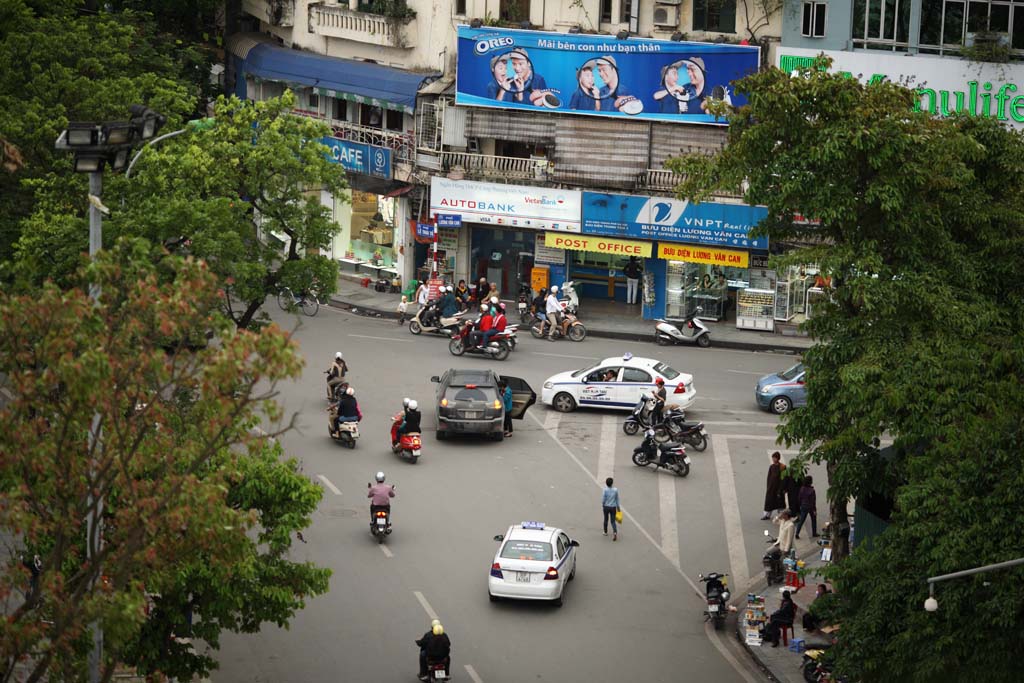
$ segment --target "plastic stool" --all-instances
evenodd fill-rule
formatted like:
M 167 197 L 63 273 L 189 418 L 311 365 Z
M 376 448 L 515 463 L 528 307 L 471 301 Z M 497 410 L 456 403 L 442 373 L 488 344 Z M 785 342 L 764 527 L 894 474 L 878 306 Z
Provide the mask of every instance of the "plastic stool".
M 799 638 L 794 637 L 789 644 L 788 649 L 791 651 L 798 653 L 802 653 L 806 650 L 805 639 Z
M 789 631 L 789 635 L 795 636 L 795 632 L 793 624 L 779 624 L 780 634 L 781 641 L 783 646 L 788 646 L 789 641 L 789 637 L 787 635 L 787 630 Z

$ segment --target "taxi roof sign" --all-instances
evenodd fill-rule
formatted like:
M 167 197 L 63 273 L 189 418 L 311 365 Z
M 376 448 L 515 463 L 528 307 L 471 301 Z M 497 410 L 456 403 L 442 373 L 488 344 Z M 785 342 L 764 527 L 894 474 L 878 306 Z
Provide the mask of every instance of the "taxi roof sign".
M 522 529 L 543 530 L 545 527 L 545 523 L 536 521 L 523 521 L 521 524 Z
M 623 356 L 623 360 L 625 361 L 629 361 L 633 358 L 633 354 L 632 353 L 627 351 Z

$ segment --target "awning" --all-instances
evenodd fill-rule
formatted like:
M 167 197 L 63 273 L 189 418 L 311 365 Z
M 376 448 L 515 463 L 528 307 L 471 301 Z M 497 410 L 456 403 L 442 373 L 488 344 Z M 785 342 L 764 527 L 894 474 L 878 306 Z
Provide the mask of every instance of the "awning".
M 409 192 L 413 189 L 413 185 L 405 185 L 400 187 L 385 194 L 384 197 L 390 198 L 400 196 L 405 194 Z
M 324 56 L 304 51 L 289 49 L 274 45 L 260 43 L 247 49 L 244 71 L 259 79 L 311 86 L 321 95 L 339 98 L 412 114 L 414 110 L 417 91 L 428 75 L 411 72 L 368 62 Z

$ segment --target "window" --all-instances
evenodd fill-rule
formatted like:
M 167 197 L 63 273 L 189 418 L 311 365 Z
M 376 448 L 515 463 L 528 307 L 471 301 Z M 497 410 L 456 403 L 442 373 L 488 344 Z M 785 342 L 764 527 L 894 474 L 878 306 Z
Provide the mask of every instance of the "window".
M 557 539 L 556 544 L 558 556 L 560 558 L 566 556 L 567 546 L 561 535 Z
M 1024 50 L 1024 0 L 996 0 L 992 2 L 975 0 L 922 0 L 922 13 L 920 43 L 923 52 L 931 53 L 956 52 L 956 48 L 966 44 L 975 33 L 988 32 L 1008 35 L 1009 45 L 1015 50 Z
M 319 96 L 316 92 L 311 90 L 307 95 L 307 107 L 308 111 L 319 112 Z
M 360 124 L 364 126 L 381 129 L 383 117 L 381 107 L 374 106 L 370 105 L 362 104 L 360 111 Z
M 827 4 L 823 2 L 804 2 L 802 8 L 802 24 L 801 35 L 807 37 L 820 38 L 825 37 L 825 31 Z
M 600 11 L 600 22 L 611 22 L 612 12 L 612 0 L 601 0 Z
M 894 50 L 905 50 L 909 42 L 910 11 L 912 0 L 854 0 L 853 38 L 857 47 L 869 47 Z M 927 14 L 927 10 L 923 10 L 922 17 Z M 924 0 L 926 5 L 929 0 Z
M 402 132 L 403 128 L 404 116 L 402 112 L 388 109 L 385 113 L 385 126 L 387 130 Z
M 507 559 L 515 559 L 531 561 L 551 561 L 552 557 L 552 547 L 550 543 L 544 542 L 520 540 L 509 540 L 502 549 L 500 557 Z
M 651 383 L 653 381 L 651 376 L 646 372 L 640 369 L 634 368 L 626 368 L 623 374 L 623 381 L 626 382 Z
M 347 120 L 348 106 L 348 102 L 341 98 L 333 98 L 332 105 L 332 118 L 336 120 L 345 121 Z
M 586 377 L 586 382 L 613 382 L 617 381 L 619 373 L 619 368 L 615 367 L 603 368 L 591 373 L 591 374 Z
M 499 17 L 502 21 L 506 21 L 516 23 L 529 19 L 529 0 L 500 0 L 499 7 Z
M 659 373 L 668 380 L 672 380 L 679 376 L 679 372 L 663 363 L 660 362 L 653 366 L 653 370 Z
M 455 15 L 465 16 L 467 14 L 466 9 L 466 0 L 456 0 L 455 7 Z
M 726 33 L 735 33 L 736 0 L 694 0 L 693 7 L 693 21 L 692 28 L 696 31 L 702 31 Z
M 620 0 L 620 23 L 629 23 L 630 21 L 632 5 L 633 0 Z

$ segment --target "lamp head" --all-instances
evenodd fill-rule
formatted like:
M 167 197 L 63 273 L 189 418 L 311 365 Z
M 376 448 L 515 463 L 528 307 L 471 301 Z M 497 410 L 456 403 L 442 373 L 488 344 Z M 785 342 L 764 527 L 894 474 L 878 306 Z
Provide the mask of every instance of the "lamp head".
M 939 607 L 937 600 L 933 597 L 929 596 L 924 603 L 924 609 L 929 612 L 936 612 Z

